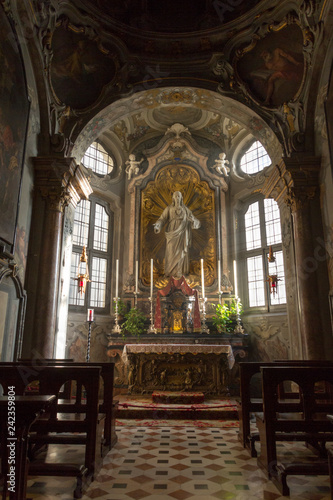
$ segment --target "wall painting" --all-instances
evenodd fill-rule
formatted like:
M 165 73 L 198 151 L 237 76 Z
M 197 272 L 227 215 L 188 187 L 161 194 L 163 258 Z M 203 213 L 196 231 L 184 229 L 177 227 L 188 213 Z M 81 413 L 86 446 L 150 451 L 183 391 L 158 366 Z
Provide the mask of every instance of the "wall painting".
M 17 222 L 25 145 L 29 111 L 29 104 L 23 62 L 17 38 L 1 6 L 0 11 L 0 67 L 2 68 L 0 80 L 0 200 L 0 244 L 6 252 L 14 254 L 15 238 L 15 233 Z
M 304 72 L 303 43 L 303 36 L 301 30 L 295 23 L 278 31 L 270 33 L 247 48 L 244 48 L 239 51 L 236 63 L 236 71 L 240 79 L 245 83 L 250 95 L 251 95 L 261 104 L 274 107 L 280 106 L 284 103 L 296 98 L 302 83 Z

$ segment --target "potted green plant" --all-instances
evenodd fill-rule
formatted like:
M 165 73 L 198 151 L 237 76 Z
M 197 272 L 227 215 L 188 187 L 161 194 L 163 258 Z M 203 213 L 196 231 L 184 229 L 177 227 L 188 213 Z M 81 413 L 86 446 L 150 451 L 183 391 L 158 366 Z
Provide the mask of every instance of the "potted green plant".
M 125 320 L 122 324 L 122 335 L 125 339 L 126 333 L 135 336 L 139 338 L 146 330 L 145 325 L 146 317 L 143 312 L 136 308 L 131 308 L 125 315 Z
M 236 299 L 232 299 L 230 306 L 230 316 L 235 320 L 237 320 L 237 316 L 241 316 L 243 313 L 243 309 L 242 304 L 238 299 L 238 307 Z
M 234 331 L 234 328 L 238 318 L 243 312 L 242 304 L 238 300 L 238 305 L 235 299 L 233 299 L 230 304 L 227 303 L 215 305 L 215 314 L 212 318 L 213 324 L 216 328 L 219 333 L 230 333 Z
M 215 326 L 219 334 L 220 333 L 224 333 L 232 331 L 232 320 L 230 319 L 231 313 L 231 312 L 227 303 L 223 303 L 225 304 L 217 304 L 215 307 L 215 315 L 212 316 L 213 325 Z

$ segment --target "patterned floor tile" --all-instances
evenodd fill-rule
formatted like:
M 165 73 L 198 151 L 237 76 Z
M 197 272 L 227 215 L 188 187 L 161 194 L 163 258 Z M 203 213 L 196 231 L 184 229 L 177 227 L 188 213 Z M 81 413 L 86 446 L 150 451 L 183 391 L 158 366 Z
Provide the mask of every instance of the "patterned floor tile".
M 117 428 L 118 442 L 114 448 L 104 459 L 102 468 L 81 500 L 219 500 L 286 500 L 258 467 L 256 459 L 251 457 L 240 445 L 237 435 L 237 429 L 209 428 L 200 429 L 177 425 L 176 427 L 132 427 L 121 426 Z M 27 499 L 36 500 L 68 500 L 73 498 L 75 482 L 72 478 L 36 478 L 29 478 Z M 289 500 L 330 500 L 329 478 L 324 476 L 300 477 L 287 477 L 291 493 Z M 49 461 L 57 461 L 63 452 L 65 459 L 82 456 L 82 449 L 61 449 L 50 445 L 48 457 Z M 299 443 L 282 443 L 278 448 L 279 458 L 288 457 L 288 459 L 295 457 L 300 453 L 306 453 Z M 260 444 L 257 450 L 260 454 Z

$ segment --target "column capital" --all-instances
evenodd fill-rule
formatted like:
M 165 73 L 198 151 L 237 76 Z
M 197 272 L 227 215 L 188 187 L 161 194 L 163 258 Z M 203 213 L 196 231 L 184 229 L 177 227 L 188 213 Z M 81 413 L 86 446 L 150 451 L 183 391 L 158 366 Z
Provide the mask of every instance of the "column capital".
M 272 170 L 261 189 L 262 194 L 267 198 L 272 197 L 280 204 L 284 203 L 290 207 L 292 211 L 295 211 L 304 208 L 306 204 L 316 196 L 319 188 L 319 176 L 321 160 L 319 157 L 303 155 L 287 158 L 282 158 L 280 161 Z
M 75 207 L 81 198 L 87 199 L 92 192 L 90 184 L 81 166 L 77 164 L 73 158 L 43 157 L 39 156 L 32 159 L 35 173 L 35 185 L 40 192 L 43 199 L 47 200 L 51 209 L 62 212 L 67 205 L 71 204 Z

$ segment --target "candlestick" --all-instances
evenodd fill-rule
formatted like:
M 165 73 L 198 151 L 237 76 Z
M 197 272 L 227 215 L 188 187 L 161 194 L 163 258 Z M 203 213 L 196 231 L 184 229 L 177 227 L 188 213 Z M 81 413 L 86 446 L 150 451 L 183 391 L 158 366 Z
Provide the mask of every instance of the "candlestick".
M 88 309 L 87 314 L 87 321 L 89 322 L 93 322 L 94 320 L 94 309 Z
M 151 264 L 150 281 L 150 296 L 152 299 L 153 295 L 153 259 L 151 259 Z
M 206 304 L 207 298 L 203 297 L 201 300 L 202 304 L 201 319 L 201 333 L 209 334 L 210 332 L 210 331 L 206 323 Z
M 234 278 L 234 286 L 235 296 L 237 300 L 238 294 L 238 290 L 237 277 L 237 273 L 236 260 L 233 261 Z
M 115 294 L 117 300 L 118 297 L 118 286 L 119 282 L 118 284 L 119 276 L 119 261 L 117 258 L 116 263 L 116 287 Z
M 220 293 L 221 289 L 221 275 L 220 260 L 218 260 L 218 293 Z
M 118 322 L 118 307 L 119 297 L 115 297 L 114 299 L 115 305 L 115 312 L 114 316 L 115 318 L 115 322 L 114 326 L 112 330 L 112 333 L 116 333 L 117 334 L 121 333 L 121 328 Z
M 94 320 L 94 309 L 88 309 L 87 315 L 88 329 L 87 347 L 86 356 L 86 362 L 88 363 L 90 360 L 90 353 L 91 335 L 91 331 L 92 323 Z
M 201 260 L 201 277 L 202 293 L 202 297 L 204 300 L 205 296 L 205 292 L 204 277 L 204 262 L 202 258 Z
M 138 262 L 136 259 L 135 268 L 135 293 L 138 293 Z

